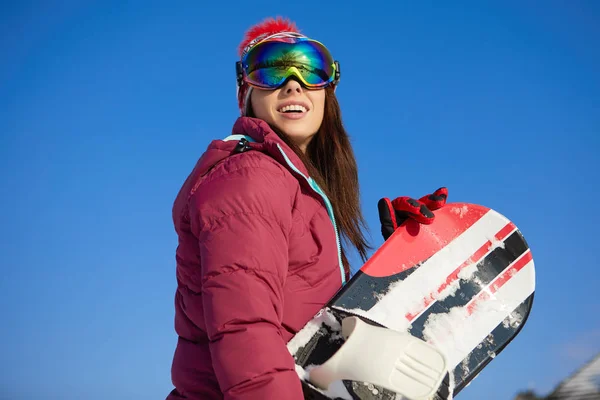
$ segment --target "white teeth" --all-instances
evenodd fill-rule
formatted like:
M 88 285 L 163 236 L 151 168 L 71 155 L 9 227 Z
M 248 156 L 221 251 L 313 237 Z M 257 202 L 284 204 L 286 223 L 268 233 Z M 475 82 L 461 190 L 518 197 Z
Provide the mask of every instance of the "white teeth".
M 295 111 L 306 112 L 306 108 L 300 105 L 287 105 L 289 106 L 285 106 L 279 110 L 280 112 Z

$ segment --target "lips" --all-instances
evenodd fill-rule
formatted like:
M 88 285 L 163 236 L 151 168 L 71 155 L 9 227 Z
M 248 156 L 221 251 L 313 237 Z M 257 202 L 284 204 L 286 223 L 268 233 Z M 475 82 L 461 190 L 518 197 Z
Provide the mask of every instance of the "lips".
M 290 112 L 301 112 L 303 113 L 307 111 L 305 107 L 301 105 L 287 105 L 289 106 L 285 106 L 280 109 L 279 108 L 279 112 L 285 113 Z
M 308 112 L 310 109 L 307 103 L 300 101 L 287 101 L 287 102 L 280 104 L 277 109 L 278 112 L 286 114 L 300 114 Z

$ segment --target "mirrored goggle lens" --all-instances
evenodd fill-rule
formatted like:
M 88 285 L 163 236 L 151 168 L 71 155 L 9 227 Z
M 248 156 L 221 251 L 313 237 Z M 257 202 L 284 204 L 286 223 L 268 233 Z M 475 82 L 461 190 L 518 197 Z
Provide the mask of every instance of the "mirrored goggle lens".
M 289 76 L 295 75 L 308 87 L 314 88 L 326 86 L 335 78 L 335 63 L 330 53 L 321 43 L 310 40 L 304 40 L 295 43 L 275 42 L 265 42 L 258 45 L 250 51 L 242 61 L 247 81 L 252 84 L 263 87 L 275 88 L 284 83 Z

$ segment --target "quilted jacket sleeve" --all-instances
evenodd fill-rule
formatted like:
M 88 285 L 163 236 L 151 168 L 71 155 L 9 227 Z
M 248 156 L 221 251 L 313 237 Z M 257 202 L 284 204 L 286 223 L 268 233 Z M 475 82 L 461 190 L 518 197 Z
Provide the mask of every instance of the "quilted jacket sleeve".
M 280 167 L 267 163 L 266 168 L 240 168 L 204 183 L 192 199 L 192 225 L 199 240 L 204 314 L 213 366 L 226 400 L 267 399 L 303 399 L 300 381 L 295 371 L 295 364 L 280 333 L 283 308 L 283 290 L 288 268 L 288 237 L 292 222 L 293 195 Z

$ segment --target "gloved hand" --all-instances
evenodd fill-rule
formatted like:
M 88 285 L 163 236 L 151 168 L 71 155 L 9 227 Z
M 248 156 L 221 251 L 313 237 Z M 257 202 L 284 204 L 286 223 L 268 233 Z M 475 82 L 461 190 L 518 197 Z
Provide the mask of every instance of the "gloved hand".
M 379 216 L 381 224 L 381 232 L 386 241 L 398 227 L 407 219 L 412 219 L 423 224 L 431 224 L 435 217 L 432 211 L 443 207 L 446 203 L 448 192 L 447 188 L 443 187 L 432 193 L 422 197 L 418 200 L 406 196 L 398 197 L 391 201 L 389 198 L 381 198 L 378 203 Z

